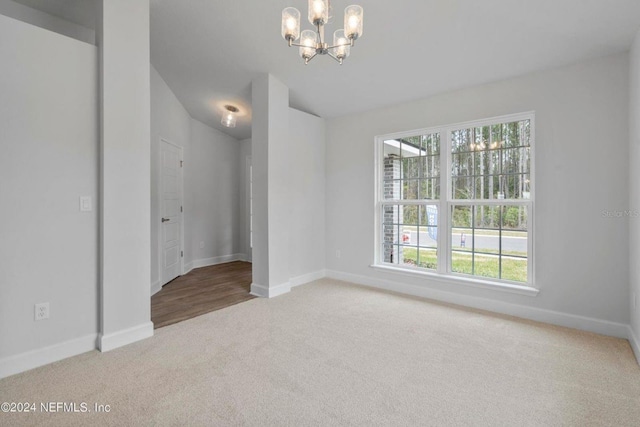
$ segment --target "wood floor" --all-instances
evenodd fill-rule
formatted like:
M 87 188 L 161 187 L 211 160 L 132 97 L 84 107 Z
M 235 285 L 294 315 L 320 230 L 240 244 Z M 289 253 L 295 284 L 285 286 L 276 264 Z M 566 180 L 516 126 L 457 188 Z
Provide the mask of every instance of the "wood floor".
M 249 293 L 252 279 L 252 263 L 238 261 L 229 263 L 195 269 L 186 275 L 177 278 L 167 284 L 151 298 L 151 319 L 156 329 L 249 300 L 255 297 Z

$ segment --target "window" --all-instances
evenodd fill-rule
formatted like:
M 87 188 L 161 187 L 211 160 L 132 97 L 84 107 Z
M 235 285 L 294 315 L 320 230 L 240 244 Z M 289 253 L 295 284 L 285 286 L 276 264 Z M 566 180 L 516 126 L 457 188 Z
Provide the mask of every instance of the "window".
M 419 270 L 447 276 L 465 276 L 478 279 L 532 286 L 532 238 L 531 234 L 533 173 L 532 166 L 533 129 L 534 115 L 530 113 L 411 132 L 377 137 L 378 176 L 377 183 L 377 264 Z

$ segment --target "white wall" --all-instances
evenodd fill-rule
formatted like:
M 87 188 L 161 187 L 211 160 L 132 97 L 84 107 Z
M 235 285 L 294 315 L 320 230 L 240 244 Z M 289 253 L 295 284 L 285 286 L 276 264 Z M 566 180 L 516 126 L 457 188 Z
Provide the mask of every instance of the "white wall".
M 208 262 L 219 262 L 222 258 L 240 253 L 240 243 L 241 218 L 239 210 L 240 194 L 238 167 L 240 152 L 240 145 L 238 140 L 205 125 L 195 119 L 191 119 L 191 155 L 185 159 L 185 220 L 190 226 L 189 234 L 191 239 L 190 256 L 186 261 L 195 267 Z
M 287 154 L 289 165 L 287 172 L 290 178 L 287 188 L 291 211 L 289 230 L 289 276 L 293 285 L 309 279 L 311 275 L 321 276 L 325 268 L 325 120 L 289 107 L 289 138 L 291 142 Z M 249 217 L 249 190 L 247 178 L 246 159 L 251 156 L 251 138 L 240 142 L 241 147 L 239 168 L 240 172 L 240 191 L 241 195 L 240 212 L 244 222 L 240 231 L 241 251 L 251 260 Z
M 3 206 L 0 213 L 0 377 L 12 373 L 23 363 L 30 367 L 70 355 L 67 348 L 60 352 L 54 348 L 29 356 L 23 353 L 71 341 L 76 352 L 94 349 L 98 328 L 98 168 L 97 51 L 95 47 L 0 15 L 0 147 L 0 192 Z M 50 319 L 34 322 L 34 303 L 50 302 Z M 92 212 L 79 212 L 79 196 L 91 196 L 94 204 Z M 17 360 L 5 359 L 21 353 Z
M 95 44 L 95 32 L 94 30 L 60 18 L 16 2 L 11 0 L 0 0 L 0 14 L 61 34 L 91 44 Z
M 289 232 L 289 276 L 296 285 L 296 279 L 315 273 L 324 271 L 325 265 L 325 120 L 309 114 L 290 108 L 289 113 L 289 132 L 290 146 L 288 152 L 288 171 L 290 178 L 288 188 L 291 208 Z
M 240 241 L 240 252 L 245 255 L 245 261 L 251 261 L 252 251 L 250 241 L 250 219 L 249 214 L 250 210 L 249 203 L 249 172 L 248 163 L 251 157 L 251 139 L 247 139 L 239 141 L 240 149 L 238 168 L 239 176 L 239 192 L 240 196 L 239 205 L 239 211 L 241 220 L 241 224 L 239 237 Z
M 640 32 L 638 32 L 630 53 L 630 125 L 629 168 L 630 176 L 629 209 L 633 215 L 629 219 L 629 231 L 630 247 L 629 255 L 630 275 L 630 293 L 631 327 L 635 335 L 635 349 L 637 358 L 640 362 L 640 341 L 637 340 L 640 336 Z
M 603 218 L 602 211 L 625 210 L 628 206 L 628 56 L 622 54 L 554 70 L 542 72 L 365 113 L 327 120 L 327 269 L 347 273 L 363 282 L 393 282 L 414 290 L 428 289 L 453 293 L 431 293 L 431 295 L 453 295 L 455 300 L 486 307 L 516 307 L 514 314 L 531 317 L 531 307 L 613 322 L 617 334 L 629 320 L 628 289 L 628 239 L 626 218 Z M 374 270 L 368 266 L 374 262 L 374 139 L 376 135 L 522 112 L 536 111 L 536 136 L 535 274 L 540 293 L 535 297 L 440 283 L 427 279 L 410 277 Z M 578 327 L 589 319 L 571 317 Z M 341 251 L 341 258 L 336 258 L 336 249 Z M 606 329 L 606 322 L 599 325 Z
M 160 224 L 161 219 L 159 186 L 160 178 L 160 160 L 159 155 L 161 138 L 182 147 L 185 159 L 190 156 L 190 140 L 191 118 L 185 109 L 155 69 L 151 66 L 151 160 L 150 164 L 151 170 L 151 277 L 152 289 L 158 290 L 160 286 L 160 278 L 161 252 L 159 248 Z M 185 259 L 192 259 L 191 242 L 191 229 L 190 224 L 185 224 L 186 228 L 185 235 Z

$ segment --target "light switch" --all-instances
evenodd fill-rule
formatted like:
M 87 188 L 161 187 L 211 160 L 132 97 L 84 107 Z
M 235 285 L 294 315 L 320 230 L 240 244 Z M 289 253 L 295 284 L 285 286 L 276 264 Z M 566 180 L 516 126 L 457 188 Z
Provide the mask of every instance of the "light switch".
M 85 212 L 90 212 L 93 210 L 92 205 L 92 198 L 89 196 L 82 196 L 84 197 L 80 197 L 80 211 Z

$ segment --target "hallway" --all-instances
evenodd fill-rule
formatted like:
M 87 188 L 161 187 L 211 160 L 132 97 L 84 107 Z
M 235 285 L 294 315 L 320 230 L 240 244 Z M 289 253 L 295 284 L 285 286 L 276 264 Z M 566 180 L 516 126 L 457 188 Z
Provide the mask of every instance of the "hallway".
M 255 298 L 249 293 L 252 277 L 252 263 L 237 261 L 223 264 L 195 269 L 183 276 L 177 278 L 167 284 L 157 293 L 151 297 L 151 319 L 156 329 L 211 312 Z

